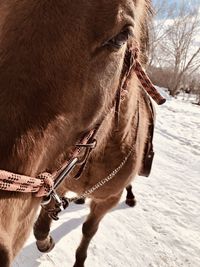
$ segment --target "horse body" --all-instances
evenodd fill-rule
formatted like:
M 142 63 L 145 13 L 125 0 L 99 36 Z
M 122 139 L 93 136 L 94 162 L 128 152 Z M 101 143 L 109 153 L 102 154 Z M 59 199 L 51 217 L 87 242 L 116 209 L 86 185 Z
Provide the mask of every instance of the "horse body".
M 65 0 L 55 1 L 23 0 L 7 1 L 3 0 L 0 4 L 0 152 L 0 169 L 32 176 L 36 176 L 40 173 L 47 170 L 51 172 L 57 168 L 69 154 L 71 148 L 81 136 L 85 132 L 92 128 L 104 118 L 97 135 L 97 146 L 91 154 L 87 166 L 79 180 L 74 180 L 73 176 L 77 170 L 62 185 L 59 189 L 63 195 L 69 189 L 80 195 L 116 168 L 127 154 L 130 148 L 134 146 L 135 150 L 123 168 L 112 181 L 94 192 L 91 196 L 91 212 L 83 227 L 83 238 L 77 251 L 75 266 L 83 266 L 86 256 L 87 248 L 92 237 L 98 229 L 98 224 L 107 211 L 117 204 L 124 189 L 138 172 L 140 168 L 147 136 L 149 117 L 149 112 L 136 77 L 130 81 L 128 94 L 121 106 L 119 125 L 117 132 L 114 123 L 115 111 L 112 107 L 120 81 L 124 60 L 126 48 L 133 38 L 131 32 L 138 43 L 143 53 L 145 48 L 144 36 L 146 32 L 147 8 L 150 8 L 148 0 L 133 1 L 119 0 L 109 1 L 105 0 L 97 1 L 71 1 Z M 41 200 L 32 194 L 17 193 L 0 191 L 0 207 L 2 214 L 0 221 L 1 230 L 0 235 L 0 262 L 2 267 L 9 267 L 13 259 L 23 245 L 32 227 L 35 215 Z M 42 250 L 48 250 L 52 241 L 49 237 L 49 230 L 50 220 L 43 210 L 35 225 L 34 230 L 38 246 Z M 111 40 L 125 30 L 130 31 L 128 38 L 121 47 L 113 46 Z M 141 62 L 144 58 L 144 53 L 139 55 Z

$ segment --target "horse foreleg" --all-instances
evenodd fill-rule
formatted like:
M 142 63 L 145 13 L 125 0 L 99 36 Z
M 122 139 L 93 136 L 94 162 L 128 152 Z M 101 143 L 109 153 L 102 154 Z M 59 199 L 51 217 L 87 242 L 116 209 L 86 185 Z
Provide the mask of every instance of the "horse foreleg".
M 12 249 L 10 245 L 8 244 L 10 243 L 9 236 L 6 236 L 6 230 L 4 233 L 4 231 L 2 232 L 1 230 L 0 235 L 0 266 L 3 267 L 9 267 L 11 266 L 12 254 Z
M 49 234 L 52 220 L 48 215 L 44 209 L 41 209 L 40 215 L 34 225 L 34 235 L 36 239 L 36 243 L 38 250 L 42 252 L 46 252 L 46 253 L 52 250 L 53 249 L 55 244 L 52 238 Z
M 107 199 L 102 201 L 98 201 L 92 200 L 90 207 L 90 213 L 82 228 L 82 232 L 83 234 L 81 242 L 76 252 L 76 260 L 74 266 L 75 267 L 83 267 L 87 256 L 87 250 L 91 240 L 97 231 L 98 229 L 99 224 L 101 220 L 108 211 L 112 208 L 119 202 L 121 196 L 121 192 L 119 195 L 111 197 Z
M 55 244 L 55 243 L 53 239 L 49 234 L 52 221 L 52 219 L 44 209 L 42 208 L 41 210 L 38 218 L 34 225 L 34 230 L 33 228 L 34 235 L 36 239 L 36 243 L 38 250 L 45 253 L 49 252 L 54 248 Z M 65 187 L 60 187 L 58 190 L 58 195 L 62 197 L 63 196 L 64 196 L 67 191 Z M 52 210 L 50 209 L 55 208 L 55 204 L 53 200 L 52 202 L 50 202 L 46 208 L 48 209 L 46 210 Z
M 130 185 L 126 187 L 127 193 L 126 200 L 125 202 L 128 206 L 133 207 L 136 205 L 136 200 L 134 195 L 132 191 L 132 185 Z

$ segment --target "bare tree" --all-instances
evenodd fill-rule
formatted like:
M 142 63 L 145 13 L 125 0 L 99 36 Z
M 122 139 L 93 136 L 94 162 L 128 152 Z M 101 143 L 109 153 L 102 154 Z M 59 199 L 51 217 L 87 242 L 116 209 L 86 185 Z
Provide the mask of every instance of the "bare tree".
M 151 42 L 151 52 L 152 56 L 150 61 L 150 65 L 155 65 L 160 67 L 164 74 L 165 69 L 170 69 L 171 73 L 170 79 L 165 82 L 172 96 L 175 96 L 180 87 L 188 86 L 186 77 L 189 77 L 200 69 L 200 45 L 197 41 L 197 35 L 200 35 L 200 10 L 191 5 L 190 6 L 188 1 L 182 0 L 176 6 L 175 4 L 171 5 L 165 1 L 157 8 L 157 12 L 160 12 L 156 24 L 152 29 L 153 34 L 153 38 Z
M 174 8 L 174 4 L 169 5 L 167 0 L 162 0 L 164 1 L 158 1 L 154 7 L 154 17 L 158 19 L 153 20 L 150 29 L 150 36 L 149 34 L 150 41 L 149 39 L 150 44 L 149 63 L 150 67 L 156 63 L 159 59 L 157 51 L 159 49 L 159 45 L 163 42 L 167 34 L 167 22 L 169 18 L 173 12 Z

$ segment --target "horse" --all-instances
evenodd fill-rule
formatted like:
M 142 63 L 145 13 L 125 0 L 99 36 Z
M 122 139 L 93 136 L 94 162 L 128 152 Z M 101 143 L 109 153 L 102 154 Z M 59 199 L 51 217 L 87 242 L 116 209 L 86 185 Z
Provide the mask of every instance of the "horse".
M 138 48 L 138 60 L 143 66 L 146 61 L 147 44 L 151 5 L 150 0 L 101 0 L 97 1 L 89 0 L 78 0 L 74 1 L 64 0 L 57 1 L 51 0 L 1 0 L 0 5 L 0 165 L 0 170 L 16 174 L 7 177 L 7 184 L 0 185 L 0 208 L 2 214 L 0 218 L 0 267 L 9 267 L 15 257 L 22 248 L 33 226 L 38 248 L 42 251 L 49 251 L 53 246 L 53 241 L 49 234 L 51 219 L 44 208 L 34 224 L 37 211 L 42 201 L 42 197 L 37 197 L 33 191 L 25 192 L 24 186 L 33 182 L 35 177 L 44 172 L 53 173 L 60 167 L 70 154 L 73 146 L 87 133 L 92 129 L 97 129 L 95 137 L 96 142 L 84 165 L 78 179 L 74 178 L 81 167 L 77 165 L 68 176 L 58 187 L 57 192 L 62 196 L 69 190 L 81 195 L 114 170 L 119 169 L 110 181 L 87 195 L 91 200 L 89 216 L 83 225 L 83 236 L 76 253 L 75 267 L 84 265 L 90 241 L 97 231 L 100 222 L 104 215 L 119 202 L 123 189 L 129 185 L 141 168 L 143 156 L 148 137 L 148 129 L 150 118 L 150 114 L 145 94 L 134 72 L 129 80 L 122 101 L 117 96 L 126 70 L 126 66 L 127 53 L 135 41 Z M 10 190 L 10 186 L 21 175 L 32 177 L 32 180 L 22 184 L 16 191 Z M 87 146 L 91 149 L 92 144 L 84 144 L 83 151 Z M 123 162 L 121 169 L 117 167 Z

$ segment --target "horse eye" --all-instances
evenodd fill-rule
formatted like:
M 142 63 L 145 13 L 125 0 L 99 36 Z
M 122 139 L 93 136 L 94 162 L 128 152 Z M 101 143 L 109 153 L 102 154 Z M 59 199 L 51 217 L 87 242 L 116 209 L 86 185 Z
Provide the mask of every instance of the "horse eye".
M 116 49 L 120 49 L 123 45 L 125 45 L 128 40 L 130 35 L 131 35 L 132 31 L 128 28 L 127 28 L 111 39 L 104 43 L 104 46 L 107 46 L 112 47 Z

